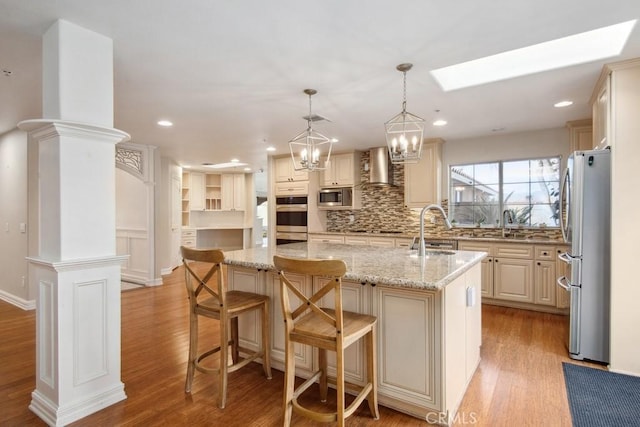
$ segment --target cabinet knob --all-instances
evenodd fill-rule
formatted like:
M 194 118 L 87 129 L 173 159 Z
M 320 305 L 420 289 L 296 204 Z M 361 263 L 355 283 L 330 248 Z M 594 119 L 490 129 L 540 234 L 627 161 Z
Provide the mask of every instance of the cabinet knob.
M 498 261 L 498 259 L 495 259 L 496 264 Z
M 542 264 L 539 262 L 537 262 L 537 265 L 539 266 Z
M 546 256 L 549 254 L 547 252 L 543 252 L 543 255 Z

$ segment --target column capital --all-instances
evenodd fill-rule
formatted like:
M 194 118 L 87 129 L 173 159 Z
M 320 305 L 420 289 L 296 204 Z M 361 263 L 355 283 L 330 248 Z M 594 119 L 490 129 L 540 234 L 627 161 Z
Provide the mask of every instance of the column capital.
M 98 138 L 104 142 L 111 142 L 115 144 L 128 141 L 130 140 L 130 135 L 123 131 L 113 128 L 103 127 L 98 125 L 76 122 L 62 120 L 40 119 L 24 120 L 18 123 L 18 128 L 27 132 L 34 137 L 39 140 L 57 136 L 80 136 L 78 137 L 91 136 L 93 140 Z

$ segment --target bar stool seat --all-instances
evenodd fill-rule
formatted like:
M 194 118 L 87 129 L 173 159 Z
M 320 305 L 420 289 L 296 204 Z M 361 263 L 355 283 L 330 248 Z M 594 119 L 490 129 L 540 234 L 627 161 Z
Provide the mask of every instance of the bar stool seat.
M 336 422 L 339 427 L 344 426 L 345 419 L 354 413 L 366 398 L 372 417 L 379 420 L 377 397 L 376 334 L 376 317 L 342 310 L 342 278 L 346 272 L 346 264 L 341 260 L 314 260 L 289 258 L 275 255 L 272 260 L 280 276 L 281 302 L 285 324 L 285 388 L 283 402 L 284 427 L 290 425 L 293 412 L 316 421 L 327 422 Z M 363 387 L 347 383 L 344 378 L 344 349 L 363 338 L 365 343 L 367 382 Z M 306 344 L 318 348 L 319 370 L 295 389 L 295 354 L 294 343 Z M 329 382 L 334 383 L 336 388 L 337 407 L 335 412 L 322 412 L 311 410 L 298 403 L 298 397 L 316 382 L 319 382 L 321 401 L 326 402 Z M 312 295 L 306 297 L 289 279 L 289 273 L 303 275 L 327 277 L 331 279 Z M 327 374 L 327 351 L 336 352 L 336 378 L 328 379 Z M 320 307 L 316 304 L 333 290 L 335 308 Z M 349 406 L 345 408 L 345 387 L 354 390 L 359 393 Z M 294 307 L 290 293 L 298 299 L 299 303 Z
M 262 358 L 263 369 L 267 378 L 271 380 L 270 353 L 269 310 L 270 300 L 268 296 L 241 291 L 228 291 L 222 264 L 225 254 L 219 249 L 198 250 L 182 246 L 181 251 L 185 273 L 185 283 L 190 305 L 190 334 L 189 355 L 185 391 L 190 394 L 195 371 L 217 374 L 219 381 L 218 406 L 223 409 L 226 404 L 228 374 L 242 368 L 258 358 Z M 239 346 L 238 323 L 238 315 L 253 310 L 261 311 L 262 345 L 256 352 Z M 220 320 L 220 341 L 212 348 L 198 354 L 198 320 L 200 316 Z M 217 368 L 205 365 L 204 360 L 219 353 L 219 363 Z M 194 262 L 209 268 L 204 275 L 199 273 L 201 268 L 196 268 Z M 230 345 L 232 364 L 228 364 L 228 349 Z M 209 285 L 209 281 L 215 277 L 217 283 Z M 240 353 L 246 356 L 240 360 Z

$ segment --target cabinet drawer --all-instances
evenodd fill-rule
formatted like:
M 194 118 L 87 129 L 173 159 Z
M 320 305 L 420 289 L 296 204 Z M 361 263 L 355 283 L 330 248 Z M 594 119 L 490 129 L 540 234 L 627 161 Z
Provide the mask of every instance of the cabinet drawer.
M 189 238 L 191 237 L 195 239 L 196 235 L 196 230 L 187 230 L 183 229 L 181 233 L 181 236 L 184 240 L 184 238 Z
M 480 242 L 458 241 L 458 250 L 474 251 L 487 252 L 489 257 L 493 256 L 493 246 L 489 243 L 484 242 Z
M 538 260 L 555 260 L 555 253 L 556 255 L 555 247 L 549 246 L 535 246 L 535 258 Z
M 398 248 L 404 248 L 409 249 L 411 246 L 413 239 L 407 238 L 396 238 L 395 241 L 395 247 Z
M 524 259 L 533 259 L 534 253 L 532 245 L 520 244 L 513 244 L 503 245 L 501 244 L 494 247 L 495 252 L 494 255 L 496 257 L 517 258 Z
M 369 243 L 369 239 L 365 237 L 361 237 L 345 236 L 344 240 L 346 244 L 361 245 L 368 245 Z
M 370 238 L 369 239 L 369 245 L 373 246 L 384 247 L 394 247 L 394 238 L 372 237 Z
M 181 245 L 190 248 L 195 248 L 196 246 L 196 239 L 195 237 L 191 238 L 185 238 L 183 237 L 181 241 Z
M 275 192 L 276 196 L 281 195 L 308 195 L 309 191 L 308 189 L 309 187 L 308 182 L 283 182 L 281 183 L 276 183 L 275 188 Z

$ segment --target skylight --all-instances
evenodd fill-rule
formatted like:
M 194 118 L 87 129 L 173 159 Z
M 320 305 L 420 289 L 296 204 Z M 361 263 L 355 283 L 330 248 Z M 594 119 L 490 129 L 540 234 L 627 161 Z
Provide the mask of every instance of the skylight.
M 633 20 L 586 32 L 470 61 L 430 71 L 444 91 L 449 91 L 517 77 L 545 71 L 598 60 L 619 55 L 624 47 L 630 34 L 634 27 L 637 20 Z

